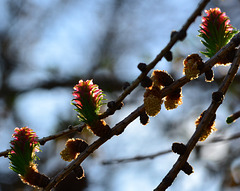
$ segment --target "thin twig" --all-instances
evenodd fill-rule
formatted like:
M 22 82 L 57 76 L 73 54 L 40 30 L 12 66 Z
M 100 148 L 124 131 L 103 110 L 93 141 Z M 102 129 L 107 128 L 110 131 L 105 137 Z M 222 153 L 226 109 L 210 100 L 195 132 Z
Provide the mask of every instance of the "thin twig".
M 148 155 L 139 155 L 134 157 L 124 158 L 120 159 L 106 160 L 101 163 L 104 165 L 109 165 L 122 163 L 126 163 L 131 162 L 140 161 L 148 159 L 153 159 L 160 156 L 167 154 L 172 152 L 172 150 L 168 149 L 170 150 L 166 150 L 158 152 Z M 206 143 L 196 145 L 196 147 L 200 147 L 209 146 L 211 144 L 219 143 L 221 142 L 225 142 L 233 140 L 238 139 L 240 138 L 240 133 L 237 133 L 233 135 L 228 137 L 218 137 L 214 138 L 210 141 Z
M 159 156 L 167 154 L 172 152 L 172 150 L 164 150 L 166 151 L 161 151 L 153 154 L 147 155 L 139 155 L 134 157 L 126 158 L 119 159 L 107 160 L 102 162 L 103 165 L 109 165 L 114 164 L 125 163 L 139 161 L 149 159 L 153 159 Z
M 64 136 L 65 136 L 72 133 L 77 131 L 79 132 L 83 131 L 82 130 L 86 125 L 83 123 L 73 126 L 69 126 L 68 129 L 66 129 L 62 131 L 52 135 L 38 139 L 39 143 L 42 145 L 43 145 L 48 141 Z
M 196 145 L 198 141 L 201 136 L 202 130 L 210 123 L 218 108 L 221 104 L 223 102 L 218 102 L 212 101 L 209 107 L 203 117 L 195 132 L 188 142 L 186 146 L 187 148 L 186 152 L 182 155 L 181 155 L 173 166 L 173 167 L 169 172 L 164 178 L 154 191 L 163 191 L 167 189 L 173 182 L 187 160 L 190 154 Z M 223 95 L 225 95 L 238 70 L 238 69 L 240 62 L 240 50 L 238 50 L 230 69 L 228 73 L 221 84 L 218 91 L 223 93 Z

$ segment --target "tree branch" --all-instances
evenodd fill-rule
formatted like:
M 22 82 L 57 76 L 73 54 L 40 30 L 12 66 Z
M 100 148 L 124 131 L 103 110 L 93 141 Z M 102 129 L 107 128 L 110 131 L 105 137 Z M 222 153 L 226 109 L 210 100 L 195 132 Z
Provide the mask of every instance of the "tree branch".
M 46 188 L 46 190 L 50 190 L 52 188 L 63 179 L 77 166 L 89 155 L 113 136 L 121 134 L 127 126 L 129 124 L 139 116 L 142 111 L 144 111 L 144 105 L 142 105 L 134 111 L 127 117 L 119 123 L 115 125 L 110 136 L 106 138 L 100 138 L 88 147 L 85 152 L 81 153 L 77 159 L 71 163 L 66 168 L 53 178 L 49 185 Z M 205 67 L 202 69 L 201 73 L 203 73 L 208 70 L 216 64 L 220 58 L 224 57 L 227 54 L 233 49 L 240 44 L 240 33 L 238 33 L 232 40 L 217 53 L 210 59 L 205 63 Z M 183 86 L 191 80 L 188 79 L 184 76 L 167 87 L 161 90 L 161 96 L 162 98 L 166 96 L 168 94 L 174 91 L 174 90 Z M 75 131 L 79 131 L 82 127 L 83 129 L 83 124 L 81 124 L 68 129 L 54 135 L 51 135 L 47 137 L 43 137 L 42 139 L 39 139 L 40 143 L 43 144 L 46 142 L 62 136 L 66 135 Z M 0 153 L 0 156 L 5 156 L 9 153 L 10 149 L 7 150 Z
M 190 154 L 194 148 L 198 141 L 201 136 L 202 130 L 210 123 L 218 108 L 221 104 L 223 102 L 216 102 L 213 100 L 210 105 L 203 117 L 195 132 L 191 138 L 188 142 L 186 146 L 187 148 L 186 152 L 182 155 L 180 155 L 173 167 L 154 191 L 162 191 L 167 189 L 173 182 L 187 160 Z M 225 95 L 238 70 L 238 69 L 240 62 L 240 50 L 239 48 L 230 69 L 228 73 L 225 77 L 218 91 L 223 93 L 223 95 Z
M 154 60 L 147 65 L 146 70 L 139 75 L 135 81 L 133 81 L 131 85 L 127 88 L 125 90 L 121 95 L 117 98 L 116 103 L 118 105 L 124 100 L 126 96 L 132 92 L 144 78 L 148 73 L 148 72 L 156 66 L 159 61 L 161 61 L 161 60 L 167 52 L 171 50 L 171 49 L 178 40 L 183 40 L 183 36 L 185 37 L 187 29 L 188 29 L 190 25 L 194 22 L 197 17 L 197 16 L 201 16 L 201 13 L 205 7 L 210 1 L 211 0 L 203 0 L 198 6 L 196 9 L 188 19 L 177 34 L 172 37 L 169 42 L 163 50 L 156 56 Z M 112 114 L 112 113 L 107 110 L 107 111 L 103 113 L 100 117 L 102 119 L 107 117 Z
M 81 163 L 92 153 L 97 149 L 109 139 L 113 137 L 114 135 L 118 135 L 122 133 L 126 127 L 140 115 L 144 110 L 144 105 L 141 105 L 123 120 L 117 124 L 112 129 L 112 133 L 108 136 L 110 137 L 100 138 L 97 140 L 92 144 L 83 152 L 79 155 L 77 159 L 72 162 L 64 169 L 52 179 L 48 186 L 45 189 L 45 191 L 49 191 L 52 188 L 68 175 L 71 171 Z M 217 53 L 210 59 L 206 62 L 205 66 L 202 70 L 202 74 L 203 73 L 208 70 L 212 67 L 218 62 L 219 58 L 223 57 L 231 50 L 235 48 L 239 44 L 240 40 L 240 33 L 238 33 L 232 40 Z M 161 96 L 162 98 L 176 89 L 181 87 L 190 81 L 189 79 L 188 79 L 184 76 L 170 85 L 162 89 Z
M 128 125 L 134 120 L 143 112 L 144 108 L 145 107 L 141 106 L 138 108 L 127 117 L 119 123 L 115 125 L 116 126 L 112 128 L 111 134 L 107 137 L 102 137 L 97 140 L 93 143 L 87 147 L 85 151 L 81 153 L 80 154 L 77 159 L 72 162 L 64 169 L 60 172 L 52 179 L 48 185 L 44 190 L 45 191 L 49 191 L 63 179 L 75 168 L 81 163 L 92 153 L 97 149 L 109 139 L 115 135 L 118 135 L 122 133 L 127 126 Z
M 73 126 L 70 125 L 68 128 L 68 129 L 62 131 L 57 133 L 56 134 L 41 138 L 42 139 L 38 139 L 39 143 L 42 145 L 44 145 L 46 142 L 60 137 L 63 136 L 70 134 L 77 131 L 80 132 L 81 132 L 84 127 L 86 126 L 86 124 L 83 123 Z

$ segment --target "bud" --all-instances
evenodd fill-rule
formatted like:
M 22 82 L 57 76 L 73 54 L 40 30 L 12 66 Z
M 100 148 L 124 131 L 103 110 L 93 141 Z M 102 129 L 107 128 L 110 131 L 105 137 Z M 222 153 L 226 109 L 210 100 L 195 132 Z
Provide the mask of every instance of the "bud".
M 75 99 L 73 99 L 73 105 L 75 105 L 77 109 L 76 110 L 78 113 L 79 120 L 85 122 L 88 126 L 88 128 L 92 130 L 92 132 L 98 136 L 103 136 L 107 135 L 104 133 L 109 133 L 111 128 L 107 125 L 106 125 L 105 121 L 99 119 L 98 117 L 100 108 L 103 104 L 102 105 L 103 95 L 102 90 L 98 88 L 97 84 L 93 84 L 92 80 L 88 80 L 86 81 L 80 80 L 79 82 L 74 88 L 73 97 L 74 95 Z
M 72 138 L 73 139 L 68 139 L 68 141 L 66 142 L 64 150 L 62 150 L 60 154 L 63 160 L 68 161 L 70 161 L 76 159 L 79 154 L 85 150 L 88 146 L 88 145 L 84 140 L 77 138 L 76 139 Z
M 205 81 L 208 82 L 212 82 L 214 79 L 214 74 L 212 69 L 210 69 L 206 71 L 205 74 Z
M 154 86 L 150 89 L 147 89 L 144 94 L 144 104 L 146 113 L 150 116 L 155 116 L 159 113 L 161 109 L 161 105 L 163 101 L 162 101 L 160 93 L 160 89 L 158 87 Z
M 151 78 L 154 84 L 154 86 L 158 86 L 161 90 L 162 86 L 167 86 L 171 85 L 174 81 L 174 80 L 168 72 L 163 70 L 154 70 L 152 74 Z
M 225 46 L 238 31 L 234 28 L 232 26 L 230 23 L 230 20 L 226 13 L 221 11 L 219 8 L 210 8 L 209 10 L 205 10 L 206 16 L 202 17 L 202 22 L 200 26 L 199 35 L 203 40 L 201 40 L 201 41 L 206 48 L 206 52 L 200 52 L 203 54 L 207 57 L 211 57 L 217 53 L 223 46 Z M 220 61 L 219 65 L 222 62 Z M 222 63 L 225 64 L 227 63 Z
M 141 82 L 141 86 L 145 88 L 148 88 L 152 86 L 152 80 L 147 76 L 145 77 L 144 78 Z
M 188 175 L 192 174 L 194 172 L 192 166 L 187 162 L 186 161 L 181 170 Z
M 181 155 L 185 153 L 187 148 L 183 143 L 173 143 L 172 146 L 172 150 L 173 152 L 178 154 Z
M 174 30 L 171 32 L 170 38 L 173 39 L 177 34 L 178 36 L 178 32 Z
M 203 64 L 202 58 L 197 54 L 191 54 L 193 55 L 189 55 L 185 60 L 184 58 L 183 65 L 184 65 L 183 74 L 185 74 L 188 79 L 192 80 L 198 78 L 198 77 L 200 73 L 200 69 L 202 68 Z
M 39 144 L 37 140 L 37 137 L 33 130 L 27 127 L 24 127 L 20 128 L 15 128 L 14 133 L 12 136 L 14 139 L 10 142 L 12 151 L 9 154 L 10 165 L 10 169 L 23 176 L 26 174 L 26 168 L 30 166 L 36 158 L 35 152 L 39 152 Z
M 237 120 L 240 116 L 240 111 L 237 112 L 229 116 L 226 121 L 229 125 L 230 124 L 234 122 L 236 121 L 234 120 Z
M 48 177 L 44 175 L 39 173 L 37 169 L 37 165 L 34 163 L 37 158 L 36 154 L 35 153 L 39 151 L 39 145 L 38 138 L 34 132 L 33 131 L 33 130 L 27 127 L 24 127 L 20 128 L 15 128 L 14 133 L 12 136 L 14 139 L 10 142 L 11 146 L 11 151 L 8 155 L 10 162 L 10 169 L 19 174 L 20 177 L 23 182 L 33 187 L 43 187 L 47 186 L 50 181 Z
M 75 174 L 77 179 L 79 180 L 83 178 L 84 177 L 85 177 L 84 171 L 81 165 L 80 165 L 76 167 L 75 167 L 73 171 Z
M 87 126 L 88 128 L 89 129 L 96 135 L 100 137 L 104 137 L 109 135 L 111 133 L 111 129 L 106 123 L 103 119 L 101 120 L 97 120 Z
M 145 71 L 147 67 L 146 63 L 139 63 L 138 65 L 138 69 L 142 72 L 144 72 Z
M 100 108 L 103 104 L 102 105 L 103 95 L 102 90 L 98 88 L 98 87 L 95 83 L 94 85 L 92 80 L 88 80 L 86 81 L 80 80 L 78 84 L 74 86 L 74 90 L 73 95 L 75 97 L 73 100 L 73 105 L 77 107 L 76 108 L 75 110 L 79 113 L 78 114 L 79 119 L 87 124 L 92 123 L 93 121 L 98 119 L 98 116 Z
M 149 118 L 145 111 L 141 113 L 140 116 L 140 123 L 143 125 L 145 125 L 149 122 Z
M 182 88 L 178 88 L 180 89 L 177 89 L 165 97 L 165 99 L 164 103 L 165 107 L 167 110 L 171 110 L 176 108 L 180 105 L 182 104 Z
M 173 57 L 172 52 L 170 50 L 166 52 L 164 56 L 165 59 L 170 62 L 171 60 L 172 62 Z
M 218 103 L 223 101 L 224 97 L 224 94 L 222 92 L 218 91 L 217 92 L 213 92 L 212 95 L 212 100 Z

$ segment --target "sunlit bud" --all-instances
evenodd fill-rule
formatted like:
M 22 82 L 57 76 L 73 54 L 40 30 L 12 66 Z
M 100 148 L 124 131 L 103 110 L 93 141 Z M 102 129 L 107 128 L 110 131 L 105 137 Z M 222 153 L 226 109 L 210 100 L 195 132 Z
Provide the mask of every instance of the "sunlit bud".
M 68 161 L 70 161 L 76 159 L 79 154 L 85 150 L 88 146 L 88 145 L 84 140 L 77 138 L 76 139 L 72 138 L 73 139 L 68 139 L 68 141 L 66 142 L 64 150 L 62 150 L 60 154 L 63 160 Z
M 159 113 L 161 109 L 161 105 L 163 101 L 162 100 L 160 96 L 160 89 L 158 87 L 154 86 L 153 85 L 152 89 L 147 89 L 144 94 L 144 104 L 146 113 L 150 116 L 155 116 Z
M 35 152 L 39 152 L 39 145 L 36 134 L 33 131 L 33 130 L 27 127 L 24 127 L 20 128 L 15 128 L 14 133 L 12 136 L 14 139 L 10 142 L 11 146 L 11 151 L 8 156 L 10 161 L 10 169 L 23 176 L 26 174 L 26 168 L 28 168 L 33 162 L 36 158 Z
M 86 81 L 80 80 L 78 84 L 74 86 L 74 90 L 73 95 L 75 98 L 73 99 L 73 103 L 76 107 L 76 109 L 75 109 L 78 113 L 78 115 L 79 119 L 87 124 L 91 123 L 96 120 L 98 119 L 99 110 L 102 105 L 103 95 L 102 90 L 98 88 L 98 87 L 95 83 L 94 85 L 92 80 L 88 80 Z
M 203 64 L 202 59 L 198 54 L 191 54 L 193 55 L 189 55 L 185 60 L 184 58 L 183 65 L 184 65 L 183 74 L 185 74 L 188 79 L 192 80 L 198 78 L 198 77 L 200 73 L 200 69 L 201 69 Z
M 154 70 L 152 74 L 151 78 L 154 84 L 154 86 L 158 86 L 161 89 L 163 86 L 167 86 L 171 85 L 174 81 L 174 80 L 168 72 L 163 70 Z
M 88 124 L 87 128 L 88 126 L 88 130 L 89 129 L 96 135 L 100 137 L 104 137 L 109 135 L 111 133 L 111 129 L 106 123 L 103 119 L 101 120 L 97 120 L 90 124 Z
M 216 115 L 214 115 L 214 116 L 211 121 L 210 121 L 208 125 L 206 125 L 202 131 L 201 136 L 199 139 L 199 141 L 205 141 L 212 132 L 217 131 L 217 129 L 215 127 L 215 121 Z M 195 122 L 196 126 L 196 128 L 197 128 L 201 121 L 205 113 L 205 110 L 197 119 Z
M 225 46 L 238 31 L 234 28 L 232 26 L 230 23 L 230 20 L 226 13 L 221 11 L 219 8 L 210 8 L 209 10 L 205 10 L 206 16 L 202 17 L 202 22 L 200 26 L 199 35 L 203 40 L 201 40 L 201 41 L 206 48 L 206 51 L 201 53 L 208 57 L 212 57 L 214 55 L 224 46 Z
M 15 128 L 14 133 L 12 136 L 14 139 L 10 142 L 11 144 L 11 151 L 8 155 L 10 162 L 10 169 L 19 174 L 20 177 L 23 182 L 33 187 L 43 187 L 47 186 L 50 181 L 50 179 L 46 176 L 38 172 L 37 167 L 34 163 L 37 158 L 35 153 L 39 151 L 39 145 L 38 138 L 33 130 L 27 127 L 24 127 L 20 128 Z
M 180 88 L 178 89 L 177 89 L 165 97 L 165 99 L 164 103 L 165 107 L 167 110 L 171 110 L 177 108 L 178 106 L 182 104 L 182 89 Z
M 80 80 L 79 82 L 74 88 L 73 96 L 75 97 L 73 105 L 77 107 L 76 111 L 78 112 L 78 116 L 81 121 L 85 122 L 88 126 L 88 128 L 92 130 L 92 132 L 98 136 L 104 136 L 110 132 L 110 127 L 103 120 L 99 120 L 99 116 L 98 118 L 100 108 L 102 105 L 103 95 L 102 90 L 98 88 L 97 84 L 93 84 L 92 80 L 88 80 L 86 81 Z

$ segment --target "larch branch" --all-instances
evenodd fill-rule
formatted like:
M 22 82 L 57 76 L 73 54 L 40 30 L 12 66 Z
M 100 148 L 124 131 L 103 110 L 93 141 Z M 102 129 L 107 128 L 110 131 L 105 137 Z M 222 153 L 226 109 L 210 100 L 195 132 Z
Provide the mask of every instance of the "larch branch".
M 186 162 L 190 154 L 196 145 L 198 141 L 201 136 L 202 130 L 210 123 L 218 108 L 221 104 L 223 102 L 216 102 L 213 100 L 210 105 L 203 117 L 195 132 L 188 142 L 186 146 L 187 148 L 186 152 L 182 155 L 180 155 L 178 159 L 169 172 L 164 178 L 154 191 L 163 191 L 167 189 L 171 185 Z M 225 95 L 238 70 L 240 62 L 240 49 L 239 49 L 236 54 L 236 55 L 227 75 L 225 77 L 223 81 L 220 86 L 218 91 L 223 93 L 223 95 Z

